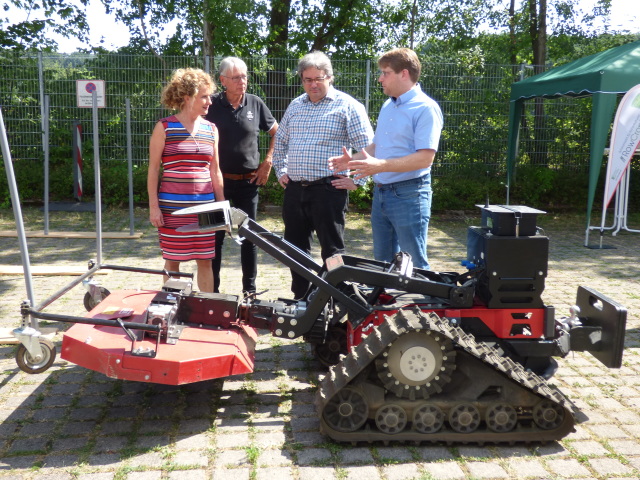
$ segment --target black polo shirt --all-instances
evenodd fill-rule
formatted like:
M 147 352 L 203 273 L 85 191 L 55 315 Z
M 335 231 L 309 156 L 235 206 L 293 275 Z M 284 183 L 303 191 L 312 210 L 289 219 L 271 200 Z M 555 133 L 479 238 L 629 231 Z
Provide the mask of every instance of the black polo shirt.
M 220 168 L 223 173 L 240 174 L 250 173 L 259 167 L 260 157 L 258 146 L 258 136 L 260 130 L 268 132 L 276 122 L 270 111 L 262 100 L 257 96 L 250 94 L 245 94 L 241 105 L 235 111 L 227 99 L 225 91 L 212 96 L 212 103 L 205 118 L 217 126 L 219 134 L 219 140 L 218 147 Z

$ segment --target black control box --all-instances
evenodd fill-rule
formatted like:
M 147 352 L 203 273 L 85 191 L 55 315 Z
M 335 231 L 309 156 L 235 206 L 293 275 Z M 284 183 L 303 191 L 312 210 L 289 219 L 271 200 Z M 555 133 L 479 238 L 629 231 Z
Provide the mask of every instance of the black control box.
M 541 296 L 544 290 L 548 267 L 548 258 L 549 242 L 548 237 L 542 235 L 524 236 L 506 236 L 494 235 L 487 227 L 469 227 L 467 238 L 467 261 L 478 267 L 484 267 L 484 271 L 479 275 L 477 292 L 481 300 L 490 308 L 540 308 L 544 306 Z
M 537 229 L 537 215 L 547 213 L 527 206 L 499 205 L 476 205 L 482 210 L 482 219 L 481 226 L 487 228 L 493 235 L 504 236 L 531 236 L 536 235 Z

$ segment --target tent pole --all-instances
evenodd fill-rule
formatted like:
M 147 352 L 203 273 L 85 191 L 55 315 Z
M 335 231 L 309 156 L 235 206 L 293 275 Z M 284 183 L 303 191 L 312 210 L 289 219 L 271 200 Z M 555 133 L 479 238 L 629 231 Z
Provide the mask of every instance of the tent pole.
M 513 100 L 513 98 L 510 102 L 508 139 L 506 165 L 507 174 L 506 189 L 506 204 L 509 205 L 510 197 L 510 192 L 511 182 L 515 175 L 515 163 L 518 152 L 518 148 L 520 129 L 520 125 L 523 108 L 523 99 Z

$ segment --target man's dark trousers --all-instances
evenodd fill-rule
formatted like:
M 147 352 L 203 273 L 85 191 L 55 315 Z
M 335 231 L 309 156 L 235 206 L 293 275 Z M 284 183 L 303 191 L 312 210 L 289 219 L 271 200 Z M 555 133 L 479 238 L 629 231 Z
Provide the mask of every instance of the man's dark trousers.
M 224 191 L 225 199 L 230 201 L 230 205 L 247 213 L 250 218 L 256 220 L 258 201 L 258 186 L 248 180 L 233 180 L 224 178 Z M 242 292 L 256 292 L 257 263 L 257 247 L 252 243 L 245 239 L 241 246 L 242 287 Z M 222 257 L 222 250 L 225 234 L 223 230 L 216 232 L 216 255 L 212 262 L 212 266 L 214 277 L 214 292 L 219 292 L 220 282 L 220 273 Z
M 285 190 L 283 209 L 283 219 L 285 227 L 284 239 L 291 243 L 306 253 L 310 255 L 312 236 L 315 230 L 321 249 L 321 256 L 323 261 L 335 254 L 344 253 L 345 249 L 344 238 L 345 216 L 348 204 L 348 191 L 343 189 L 337 189 L 330 184 L 331 177 L 327 177 L 324 181 L 319 181 L 310 185 L 303 182 L 289 181 Z M 309 287 L 309 282 L 298 274 L 292 271 L 292 282 L 291 289 L 295 298 L 302 298 Z

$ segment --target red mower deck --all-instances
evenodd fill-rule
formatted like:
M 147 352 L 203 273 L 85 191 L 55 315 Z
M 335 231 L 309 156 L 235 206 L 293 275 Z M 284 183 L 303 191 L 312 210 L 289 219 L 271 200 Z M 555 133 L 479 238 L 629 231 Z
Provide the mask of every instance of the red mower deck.
M 64 334 L 61 352 L 62 358 L 75 364 L 104 374 L 111 378 L 172 385 L 179 385 L 252 372 L 254 367 L 255 345 L 258 334 L 254 328 L 244 325 L 224 330 L 186 327 L 175 345 L 162 342 L 156 347 L 156 338 L 146 334 L 143 340 L 135 342 L 136 347 L 156 349 L 156 357 L 149 357 L 132 355 L 132 341 L 121 328 L 79 324 L 75 324 Z M 144 311 L 158 291 L 142 291 L 125 290 L 114 292 L 89 313 L 87 317 L 103 319 L 113 318 L 113 312 L 129 308 L 134 312 L 125 319 L 129 322 L 144 323 Z

